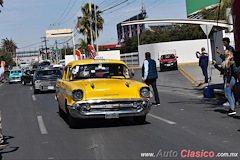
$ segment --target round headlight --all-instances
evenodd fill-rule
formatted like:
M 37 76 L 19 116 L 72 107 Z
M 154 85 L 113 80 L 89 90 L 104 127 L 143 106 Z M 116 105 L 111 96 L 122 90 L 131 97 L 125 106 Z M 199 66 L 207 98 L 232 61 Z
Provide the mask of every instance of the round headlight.
M 42 81 L 40 80 L 35 80 L 35 83 L 40 83 Z
M 150 89 L 148 87 L 144 87 L 140 89 L 140 93 L 141 97 L 148 98 L 150 97 Z
M 79 89 L 75 90 L 72 92 L 72 98 L 75 100 L 82 100 L 83 98 L 83 91 Z

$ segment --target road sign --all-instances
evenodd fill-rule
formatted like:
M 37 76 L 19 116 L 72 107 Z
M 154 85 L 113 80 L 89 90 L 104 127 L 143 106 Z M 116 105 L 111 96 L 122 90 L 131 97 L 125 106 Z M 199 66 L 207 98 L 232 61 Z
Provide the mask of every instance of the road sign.
M 93 59 L 96 57 L 96 52 L 94 48 L 90 45 L 88 45 L 88 48 L 90 52 L 92 60 Z
M 78 59 L 78 60 L 82 60 L 81 53 L 79 50 L 75 49 L 75 54 L 77 55 Z
M 73 31 L 71 30 L 73 29 L 56 29 L 54 30 L 46 30 L 46 37 L 49 38 L 66 37 L 71 36 L 72 36 Z
M 211 31 L 211 30 L 213 26 L 214 25 L 200 25 L 200 26 L 206 35 L 208 36 Z

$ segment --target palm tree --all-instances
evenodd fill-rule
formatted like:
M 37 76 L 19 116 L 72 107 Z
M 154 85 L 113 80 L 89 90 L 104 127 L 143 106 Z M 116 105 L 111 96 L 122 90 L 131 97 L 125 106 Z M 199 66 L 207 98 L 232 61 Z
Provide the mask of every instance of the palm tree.
M 0 4 L 3 8 L 3 0 L 0 0 Z M 1 9 L 0 11 L 1 13 Z
M 2 39 L 1 46 L 1 47 L 3 51 L 4 52 L 9 54 L 10 53 L 12 57 L 14 56 L 15 58 L 16 54 L 16 49 L 18 48 L 16 44 L 12 39 L 10 41 L 7 37 L 6 39 Z
M 88 48 L 87 49 L 88 45 L 86 41 L 85 41 L 81 38 L 79 39 L 78 40 L 79 44 L 76 44 L 76 49 L 81 50 L 79 51 L 83 54 L 87 52 L 86 51 Z
M 95 21 L 95 15 L 94 4 L 91 4 L 91 15 L 90 12 L 89 7 L 89 3 L 87 3 L 82 7 L 81 11 L 82 9 L 83 16 L 78 17 L 78 21 L 76 25 L 76 27 L 79 33 L 80 33 L 87 37 L 87 44 L 90 44 L 91 42 L 90 24 L 90 20 L 92 20 L 92 25 L 93 41 L 97 40 L 96 39 Z M 100 14 L 102 13 L 101 11 L 97 10 L 100 7 L 96 6 L 96 10 L 97 25 L 97 36 L 99 36 L 99 30 L 101 30 L 103 29 L 103 25 L 104 21 Z

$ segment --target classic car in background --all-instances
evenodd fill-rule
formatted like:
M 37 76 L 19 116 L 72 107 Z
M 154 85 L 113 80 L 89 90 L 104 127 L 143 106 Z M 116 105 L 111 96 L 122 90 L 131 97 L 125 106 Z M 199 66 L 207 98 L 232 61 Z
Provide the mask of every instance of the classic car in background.
M 9 75 L 8 80 L 9 84 L 13 83 L 14 82 L 21 82 L 21 78 L 23 74 L 23 73 L 22 69 L 11 69 Z
M 62 77 L 62 74 L 60 70 L 55 68 L 49 67 L 42 68 L 42 67 L 38 69 L 34 72 L 33 80 L 33 84 L 34 94 L 36 94 L 40 92 L 41 91 L 48 91 L 55 90 L 56 88 L 56 81 Z
M 28 82 L 31 86 L 33 83 L 33 79 L 34 71 L 36 70 L 27 70 L 25 71 L 24 72 L 22 78 L 21 76 L 21 81 L 23 85 L 26 85 Z
M 70 127 L 74 127 L 81 123 L 78 119 L 97 118 L 103 118 L 107 119 L 125 117 L 132 117 L 137 124 L 141 124 L 145 122 L 146 116 L 149 111 L 151 106 L 150 100 L 150 89 L 146 84 L 139 82 L 130 79 L 128 68 L 124 62 L 116 60 L 82 60 L 80 61 L 75 61 L 71 62 L 65 67 L 62 79 L 58 79 L 57 84 L 56 96 L 59 106 L 59 114 L 61 117 L 66 116 Z

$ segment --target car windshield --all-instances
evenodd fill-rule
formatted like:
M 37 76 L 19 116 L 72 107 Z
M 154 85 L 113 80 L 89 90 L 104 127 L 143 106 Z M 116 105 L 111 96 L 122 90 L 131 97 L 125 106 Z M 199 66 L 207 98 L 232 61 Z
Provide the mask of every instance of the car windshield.
M 172 54 L 168 55 L 163 55 L 162 54 L 161 59 L 171 59 L 176 57 Z
M 89 79 L 94 78 L 129 78 L 128 70 L 126 66 L 122 64 L 106 64 L 102 63 L 104 64 L 92 64 L 82 65 L 78 65 L 72 68 L 70 77 L 68 78 L 71 80 Z
M 21 74 L 23 72 L 20 70 L 13 70 L 15 71 L 10 71 L 10 74 Z
M 41 77 L 54 76 L 61 76 L 61 74 L 60 70 L 42 70 L 37 72 L 37 77 Z

